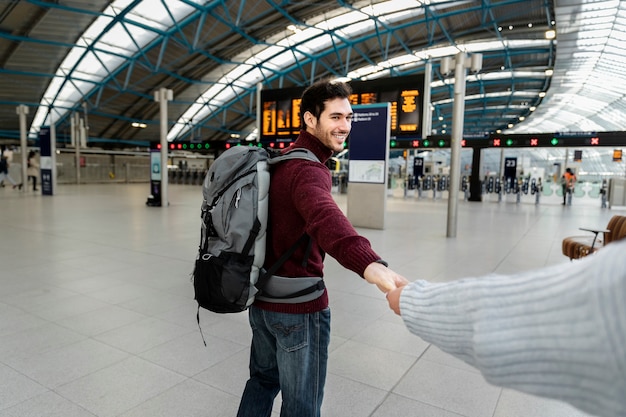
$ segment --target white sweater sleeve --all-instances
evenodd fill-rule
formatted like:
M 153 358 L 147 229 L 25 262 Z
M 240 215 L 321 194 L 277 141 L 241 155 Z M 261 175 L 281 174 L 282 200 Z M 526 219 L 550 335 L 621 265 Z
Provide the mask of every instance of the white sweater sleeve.
M 626 416 L 626 240 L 610 244 L 596 254 L 583 260 L 508 276 L 493 275 L 445 283 L 413 282 L 402 291 L 400 306 L 403 320 L 411 332 L 477 368 L 490 383 L 542 396 L 563 400 L 591 414 L 608 417 Z

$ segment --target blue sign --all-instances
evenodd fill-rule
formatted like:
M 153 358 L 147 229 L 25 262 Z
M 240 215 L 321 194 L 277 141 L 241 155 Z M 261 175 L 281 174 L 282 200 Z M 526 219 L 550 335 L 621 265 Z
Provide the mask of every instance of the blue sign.
M 381 104 L 359 105 L 353 106 L 353 119 L 349 142 L 349 182 L 377 183 L 384 184 L 386 175 L 386 164 L 389 145 L 390 130 L 389 103 L 379 103 Z
M 42 195 L 53 195 L 54 190 L 53 187 L 53 167 L 55 159 L 52 153 L 51 133 L 49 127 L 41 127 L 39 133 L 40 155 L 40 167 L 41 179 Z

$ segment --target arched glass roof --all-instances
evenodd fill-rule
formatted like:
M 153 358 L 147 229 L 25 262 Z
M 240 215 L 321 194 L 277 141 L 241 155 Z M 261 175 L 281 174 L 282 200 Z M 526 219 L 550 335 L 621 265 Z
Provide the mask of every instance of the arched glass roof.
M 115 0 L 103 11 L 79 38 L 59 67 L 44 94 L 31 127 L 31 133 L 37 133 L 42 125 L 51 123 L 47 120 L 49 108 L 54 107 L 57 118 L 62 116 L 73 108 L 77 102 L 81 102 L 97 85 L 113 73 L 133 56 L 140 54 L 144 48 L 179 22 L 196 10 L 190 3 L 201 5 L 206 4 L 207 0 L 171 1 L 158 2 L 148 1 Z
M 46 2 L 16 2 L 0 10 L 0 50 L 9 51 L 1 55 L 0 80 L 0 136 L 15 137 L 14 105 L 26 102 L 31 109 L 30 132 L 34 135 L 48 120 L 49 111 L 58 122 L 61 136 L 67 131 L 70 113 L 89 114 L 90 141 L 133 143 L 155 140 L 158 134 L 158 109 L 152 95 L 160 87 L 174 89 L 174 100 L 170 103 L 169 140 L 196 138 L 219 141 L 234 133 L 246 136 L 253 132 L 256 114 L 254 97 L 259 84 L 264 88 L 300 86 L 326 76 L 365 79 L 423 73 L 425 61 L 435 64 L 432 84 L 433 132 L 442 133 L 451 126 L 453 80 L 439 72 L 438 59 L 464 51 L 484 54 L 482 72 L 468 76 L 464 131 L 471 135 L 502 130 L 512 132 L 598 131 L 625 130 L 623 55 L 625 6 L 619 1 L 570 0 L 556 3 L 544 0 L 495 2 L 394 0 L 345 2 L 271 3 L 259 0 L 243 0 L 239 2 L 176 0 L 129 0 L 119 1 L 95 0 L 78 7 Z M 546 39 L 545 32 L 556 28 L 556 39 Z M 148 126 L 144 131 L 130 127 L 133 121 Z
M 395 37 L 393 27 L 407 26 L 438 12 L 438 3 L 449 5 L 446 1 L 419 2 L 412 0 L 394 0 L 375 3 L 363 2 L 344 7 L 337 7 L 322 14 L 292 23 L 225 62 L 203 77 L 212 80 L 202 92 L 196 85 L 193 90 L 199 92 L 174 123 L 168 135 L 169 141 L 186 136 L 205 120 L 244 96 L 252 94 L 258 84 L 275 77 L 283 71 L 299 66 L 304 61 L 314 62 L 320 56 L 341 47 L 356 49 L 354 45 L 365 37 L 382 39 L 380 32 L 385 29 L 387 39 Z M 169 40 L 190 21 L 208 18 L 206 2 L 186 2 L 171 0 L 157 3 L 142 1 L 113 1 L 91 24 L 64 60 L 42 98 L 40 107 L 31 126 L 31 133 L 36 133 L 40 125 L 50 123 L 46 119 L 49 107 L 53 107 L 57 118 L 61 118 L 89 96 L 98 101 L 98 89 L 124 67 L 141 64 L 141 56 L 144 50 L 165 39 Z M 356 66 L 348 72 L 334 75 L 356 79 L 366 79 L 419 71 L 426 61 L 455 54 L 459 51 L 509 53 L 514 50 L 549 50 L 551 41 L 536 38 L 535 32 L 527 39 L 504 39 L 496 31 L 496 39 L 484 41 L 455 42 L 447 32 L 442 35 L 448 39 L 443 46 L 438 43 L 426 48 L 414 49 L 400 42 L 400 53 L 390 54 L 383 60 L 360 59 L 364 65 Z M 475 83 L 523 78 L 545 80 L 545 74 L 540 67 L 534 73 L 505 67 L 502 71 L 481 74 L 468 80 Z M 520 87 L 513 92 L 485 92 L 467 98 L 486 101 L 496 97 L 514 94 L 519 97 L 536 98 L 543 90 L 534 86 L 527 91 Z M 453 80 L 433 81 L 433 88 L 449 89 Z M 492 109 L 509 108 L 516 113 L 525 109 L 511 105 L 493 105 Z M 443 106 L 452 105 L 448 97 L 438 101 Z M 460 1 L 456 7 L 473 3 Z M 123 89 L 126 85 L 118 83 L 117 88 Z M 445 13 L 461 14 L 463 10 Z M 148 97 L 151 92 L 138 92 Z M 346 70 L 351 65 L 346 61 Z M 159 47 L 164 51 L 164 43 Z
M 625 129 L 626 121 L 624 117 L 626 109 L 626 57 L 626 2 L 616 0 L 598 1 L 557 2 L 556 13 L 558 24 L 558 46 L 551 86 L 543 103 L 526 122 L 514 127 L 511 132 L 530 132 L 589 131 L 621 131 Z

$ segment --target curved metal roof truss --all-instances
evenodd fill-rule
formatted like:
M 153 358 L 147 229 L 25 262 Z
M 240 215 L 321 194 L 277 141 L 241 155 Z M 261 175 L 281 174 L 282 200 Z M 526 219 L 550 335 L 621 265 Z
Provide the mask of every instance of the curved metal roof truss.
M 624 92 L 624 76 L 616 68 L 623 66 L 624 6 L 617 0 L 594 2 L 583 0 L 560 1 L 555 13 L 553 0 L 418 1 L 414 0 L 289 2 L 253 0 L 228 1 L 188 0 L 96 0 L 60 4 L 33 0 L 0 6 L 0 84 L 0 107 L 1 137 L 15 137 L 15 105 L 26 104 L 34 110 L 29 114 L 33 134 L 51 113 L 62 131 L 67 131 L 70 113 L 89 113 L 89 137 L 110 141 L 141 142 L 158 139 L 159 109 L 153 98 L 154 91 L 162 87 L 174 90 L 174 100 L 169 104 L 170 140 L 190 138 L 224 139 L 233 134 L 248 136 L 254 129 L 257 84 L 267 88 L 301 86 L 327 76 L 366 79 L 423 73 L 426 61 L 435 63 L 432 86 L 433 128 L 437 134 L 451 126 L 452 81 L 439 72 L 438 59 L 461 51 L 484 54 L 481 73 L 468 76 L 465 124 L 466 134 L 481 134 L 515 126 L 511 131 L 560 130 L 590 126 L 623 129 Z M 588 104 L 584 114 L 567 112 L 554 114 L 557 102 L 574 102 L 567 85 L 580 84 L 574 91 Z M 546 29 L 557 29 L 557 40 L 545 40 Z M 130 127 L 135 120 L 147 124 L 145 130 Z

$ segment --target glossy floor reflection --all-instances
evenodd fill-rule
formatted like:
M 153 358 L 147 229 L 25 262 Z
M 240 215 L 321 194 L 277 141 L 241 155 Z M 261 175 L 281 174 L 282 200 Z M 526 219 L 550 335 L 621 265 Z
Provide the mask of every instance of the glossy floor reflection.
M 0 188 L 0 416 L 52 416 L 67 417 L 112 416 L 136 417 L 143 416 L 234 416 L 246 378 L 250 334 L 246 314 L 218 315 L 202 312 L 201 321 L 208 347 L 203 345 L 196 322 L 196 309 L 189 277 L 198 242 L 200 187 L 171 185 L 169 208 L 146 208 L 147 184 L 62 186 L 53 198 Z M 323 412 L 324 417 L 405 416 L 450 417 L 574 417 L 585 416 L 565 404 L 490 386 L 473 368 L 408 333 L 400 319 L 389 310 L 383 295 L 352 273 L 344 270 L 330 258 L 325 269 L 333 316 L 330 362 Z M 458 201 L 457 238 L 446 238 L 447 201 L 441 200 L 389 197 L 385 230 L 359 229 L 393 268 L 411 279 L 423 278 L 440 281 L 495 272 L 504 274 L 567 261 L 560 251 L 562 237 L 579 233 L 578 226 L 605 226 L 614 211 L 594 207 Z M 338 202 L 345 208 L 345 195 L 338 195 Z M 273 414 L 279 416 L 279 397 Z

